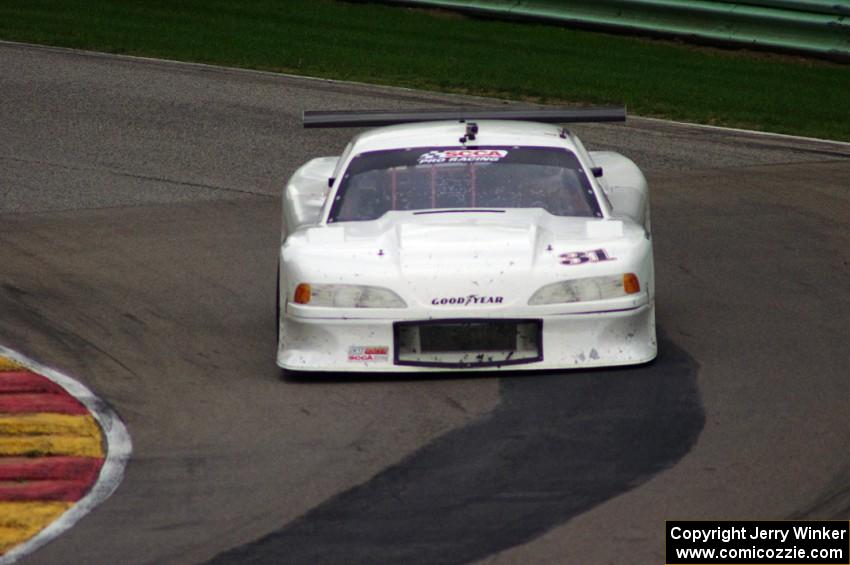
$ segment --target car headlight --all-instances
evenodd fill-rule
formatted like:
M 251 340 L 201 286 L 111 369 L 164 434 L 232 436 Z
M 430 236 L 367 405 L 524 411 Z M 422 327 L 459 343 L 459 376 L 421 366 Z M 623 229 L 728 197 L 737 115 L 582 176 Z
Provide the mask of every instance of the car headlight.
M 372 286 L 356 285 L 316 284 L 300 283 L 295 290 L 293 301 L 298 304 L 314 306 L 349 308 L 406 308 L 406 303 L 398 295 L 389 289 Z
M 623 296 L 640 292 L 640 286 L 637 275 L 632 273 L 622 275 L 593 277 L 567 280 L 547 285 L 539 289 L 530 299 L 528 305 L 534 305 L 579 302 L 599 300 Z

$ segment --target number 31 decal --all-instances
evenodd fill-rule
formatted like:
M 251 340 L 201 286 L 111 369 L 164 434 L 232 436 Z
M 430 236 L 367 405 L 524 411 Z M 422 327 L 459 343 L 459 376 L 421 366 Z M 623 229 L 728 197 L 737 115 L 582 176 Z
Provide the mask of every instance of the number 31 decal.
M 559 257 L 562 265 L 577 265 L 590 262 L 592 263 L 616 259 L 609 256 L 607 252 L 603 249 L 596 249 L 596 250 L 577 252 L 571 252 L 560 254 Z

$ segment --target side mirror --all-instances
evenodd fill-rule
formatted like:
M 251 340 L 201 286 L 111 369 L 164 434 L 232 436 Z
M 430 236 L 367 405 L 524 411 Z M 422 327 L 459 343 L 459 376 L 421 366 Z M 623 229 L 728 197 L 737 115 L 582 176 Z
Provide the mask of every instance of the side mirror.
M 335 182 L 335 177 L 329 177 L 328 180 L 328 187 L 332 187 L 334 182 Z
M 592 173 L 595 178 L 599 178 L 603 176 L 603 168 L 601 167 L 592 167 L 591 170 Z

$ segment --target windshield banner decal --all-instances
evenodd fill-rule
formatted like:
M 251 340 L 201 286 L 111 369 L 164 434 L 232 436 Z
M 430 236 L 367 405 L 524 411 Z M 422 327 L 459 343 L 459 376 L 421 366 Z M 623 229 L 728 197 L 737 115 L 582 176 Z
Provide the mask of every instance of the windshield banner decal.
M 450 150 L 438 150 L 430 151 L 421 155 L 418 159 L 417 164 L 460 163 L 489 162 L 496 162 L 508 156 L 508 150 L 484 149 L 452 149 Z

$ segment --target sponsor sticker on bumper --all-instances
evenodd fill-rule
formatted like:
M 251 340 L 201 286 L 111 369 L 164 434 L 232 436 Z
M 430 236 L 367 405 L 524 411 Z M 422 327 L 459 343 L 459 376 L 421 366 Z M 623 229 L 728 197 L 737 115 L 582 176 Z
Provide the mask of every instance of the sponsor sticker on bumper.
M 384 362 L 388 361 L 388 346 L 350 346 L 348 350 L 348 362 Z

